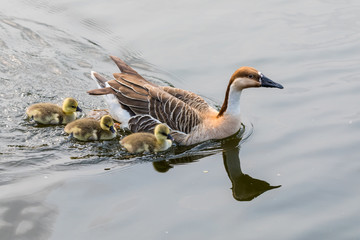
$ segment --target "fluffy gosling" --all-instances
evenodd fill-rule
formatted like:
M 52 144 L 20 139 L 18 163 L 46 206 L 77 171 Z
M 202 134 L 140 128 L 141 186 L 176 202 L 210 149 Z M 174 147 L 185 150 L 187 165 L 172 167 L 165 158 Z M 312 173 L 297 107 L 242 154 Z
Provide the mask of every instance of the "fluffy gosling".
M 66 125 L 64 131 L 77 139 L 81 141 L 104 140 L 108 140 L 112 139 L 116 137 L 116 132 L 114 128 L 114 122 L 110 115 L 106 115 L 101 118 L 100 122 L 94 119 L 88 118 L 79 119 Z
M 104 140 L 108 140 L 112 139 L 116 136 L 116 132 L 114 127 L 114 123 L 113 118 L 108 115 L 106 115 L 101 118 L 100 122 L 94 119 L 88 118 L 82 118 L 68 124 L 65 128 L 65 132 L 69 134 L 73 137 L 81 141 L 89 141 Z
M 127 151 L 131 153 L 154 152 L 164 151 L 171 147 L 173 139 L 170 134 L 170 130 L 166 125 L 162 124 L 158 124 L 154 130 L 154 134 L 148 133 L 135 133 L 125 137 L 119 142 Z
M 49 103 L 39 103 L 29 106 L 26 111 L 27 116 L 32 119 L 38 123 L 47 125 L 50 124 L 54 125 L 59 124 L 66 124 L 75 120 L 76 118 L 76 111 L 82 111 L 78 106 L 78 102 L 73 98 L 66 98 L 63 102 L 62 107 L 55 104 Z

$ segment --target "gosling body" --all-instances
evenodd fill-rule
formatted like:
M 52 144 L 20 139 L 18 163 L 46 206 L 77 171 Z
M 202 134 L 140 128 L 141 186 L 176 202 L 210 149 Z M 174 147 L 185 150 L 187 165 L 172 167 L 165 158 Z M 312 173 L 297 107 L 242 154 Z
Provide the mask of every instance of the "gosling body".
M 94 119 L 88 118 L 79 119 L 66 125 L 65 129 L 64 129 L 66 133 L 71 134 L 75 138 L 81 141 L 87 141 L 106 140 L 110 140 L 116 137 L 116 132 L 114 128 L 114 123 L 112 118 L 108 115 L 101 117 L 100 122 Z
M 164 151 L 171 147 L 172 143 L 172 139 L 169 128 L 163 124 L 158 124 L 154 130 L 154 134 L 143 132 L 134 133 L 122 139 L 120 143 L 128 152 L 133 153 L 153 152 L 158 153 L 156 152 Z
M 26 112 L 27 116 L 32 119 L 36 122 L 41 124 L 48 125 L 66 124 L 71 122 L 75 120 L 77 116 L 75 111 L 82 111 L 78 106 L 78 104 L 76 100 L 72 98 L 66 98 L 63 103 L 62 107 L 55 104 L 49 103 L 39 103 L 29 106 Z

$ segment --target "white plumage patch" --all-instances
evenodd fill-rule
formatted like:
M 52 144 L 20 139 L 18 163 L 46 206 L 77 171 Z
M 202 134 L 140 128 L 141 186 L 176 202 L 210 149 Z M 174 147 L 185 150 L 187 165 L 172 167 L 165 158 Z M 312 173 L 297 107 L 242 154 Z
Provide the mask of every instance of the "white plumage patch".
M 121 123 L 121 126 L 119 127 L 123 128 L 128 127 L 128 122 L 131 116 L 130 115 L 127 111 L 122 108 L 116 97 L 112 94 L 106 94 L 108 95 L 103 95 L 103 97 L 105 100 L 109 108 L 109 112 L 112 118 Z M 93 70 L 91 73 L 91 76 L 94 81 L 95 81 L 98 87 L 98 88 L 102 88 L 98 83 L 97 79 L 96 78 L 93 74 Z M 105 83 L 106 87 L 110 87 L 111 86 L 107 83 Z
M 231 86 L 230 89 L 228 103 L 227 111 L 226 112 L 232 115 L 238 116 L 239 114 L 240 116 L 240 103 L 241 91 L 238 91 Z
M 92 135 L 89 139 L 92 140 L 98 140 L 97 134 L 97 130 L 93 130 Z
M 259 80 L 260 84 L 262 84 L 262 79 L 263 75 L 259 70 L 258 73 L 260 75 L 260 79 Z

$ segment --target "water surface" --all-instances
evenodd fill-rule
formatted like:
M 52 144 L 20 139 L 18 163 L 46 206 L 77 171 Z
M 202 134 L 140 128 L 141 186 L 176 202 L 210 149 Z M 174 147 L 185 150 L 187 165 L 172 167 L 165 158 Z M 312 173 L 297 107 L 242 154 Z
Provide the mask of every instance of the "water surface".
M 360 4 L 354 0 L 344 2 L 332 1 L 230 1 L 217 3 L 209 1 L 166 3 L 159 1 L 121 1 L 91 2 L 82 0 L 61 2 L 16 0 L 3 4 L 0 13 L 0 94 L 2 114 L 0 121 L 0 239 L 235 239 L 356 239 L 360 237 L 360 211 L 358 205 L 360 194 L 356 187 L 360 180 L 359 144 L 360 116 L 359 100 L 360 24 Z M 86 91 L 96 87 L 89 74 L 92 69 L 110 78 L 116 67 L 109 58 L 109 54 L 119 56 L 146 78 L 159 84 L 176 86 L 201 94 L 214 106 L 221 106 L 228 79 L 237 68 L 244 65 L 253 66 L 275 81 L 284 85 L 285 89 L 249 89 L 242 94 L 242 110 L 244 127 L 237 135 L 222 141 L 211 141 L 189 148 L 175 148 L 158 155 L 133 156 L 122 151 L 117 143 L 120 137 L 112 141 L 83 143 L 67 139 L 62 126 L 41 127 L 26 120 L 24 112 L 28 105 L 38 102 L 60 103 L 67 96 L 74 96 L 85 111 L 106 107 L 101 97 L 87 96 Z

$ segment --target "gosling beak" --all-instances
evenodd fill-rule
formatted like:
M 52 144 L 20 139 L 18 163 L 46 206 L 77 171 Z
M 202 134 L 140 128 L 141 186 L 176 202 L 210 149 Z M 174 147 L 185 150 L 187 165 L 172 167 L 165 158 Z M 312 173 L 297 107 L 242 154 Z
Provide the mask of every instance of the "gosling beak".
M 110 126 L 110 131 L 113 133 L 115 133 L 115 129 L 114 126 Z
M 76 111 L 82 112 L 82 109 L 77 106 Z
M 167 139 L 171 139 L 169 140 L 174 141 L 173 137 L 169 134 L 167 135 Z
M 276 88 L 283 89 L 284 87 L 280 84 L 273 81 L 262 74 L 261 75 L 260 79 L 261 87 L 265 87 Z

